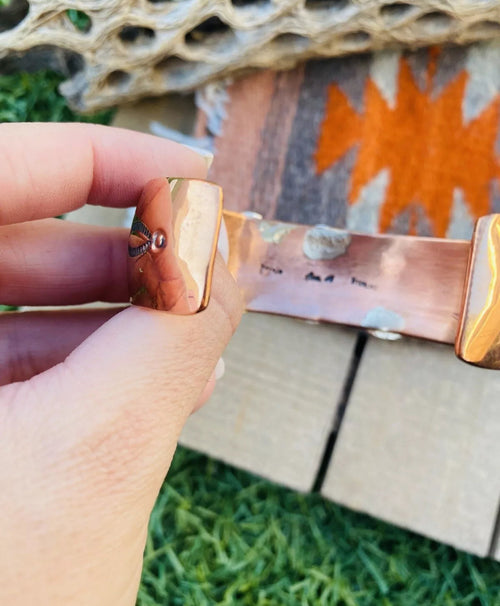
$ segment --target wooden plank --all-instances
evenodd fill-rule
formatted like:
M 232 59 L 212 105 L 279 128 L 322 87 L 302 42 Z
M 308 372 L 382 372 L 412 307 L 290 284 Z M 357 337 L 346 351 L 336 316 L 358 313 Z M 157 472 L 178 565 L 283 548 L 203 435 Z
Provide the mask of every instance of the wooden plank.
M 246 313 L 237 332 L 224 355 L 226 371 L 209 403 L 189 420 L 181 436 L 182 444 L 292 488 L 304 491 L 312 489 L 340 397 L 354 342 L 354 332 L 339 328 L 315 325 L 292 319 Z
M 482 556 L 488 553 L 496 517 L 500 491 L 500 382 L 498 373 L 470 367 L 456 360 L 452 348 L 409 340 L 393 343 L 383 342 L 372 339 L 368 343 L 354 386 L 323 488 L 323 495 L 337 502 Z

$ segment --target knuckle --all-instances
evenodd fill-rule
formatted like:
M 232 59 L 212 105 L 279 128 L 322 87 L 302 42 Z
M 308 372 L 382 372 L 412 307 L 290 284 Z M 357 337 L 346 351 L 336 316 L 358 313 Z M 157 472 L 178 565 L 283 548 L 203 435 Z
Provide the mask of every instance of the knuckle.
M 16 329 L 16 322 L 4 331 L 0 348 L 0 358 L 2 362 L 0 373 L 0 385 L 22 381 L 28 379 L 37 372 L 37 365 L 35 357 L 29 348 L 23 349 L 20 346 L 21 340 Z

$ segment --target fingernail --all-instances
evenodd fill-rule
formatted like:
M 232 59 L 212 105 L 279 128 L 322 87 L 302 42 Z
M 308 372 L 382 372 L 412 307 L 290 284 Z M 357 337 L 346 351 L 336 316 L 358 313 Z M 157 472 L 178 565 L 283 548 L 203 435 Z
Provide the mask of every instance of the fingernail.
M 204 158 L 207 164 L 207 168 L 210 169 L 212 165 L 214 158 L 214 154 L 210 152 L 205 152 L 203 155 Z
M 221 224 L 218 242 L 218 249 L 226 264 L 227 264 L 229 257 L 229 242 L 227 229 L 225 225 L 224 219 L 222 219 Z
M 215 379 L 217 380 L 221 379 L 225 372 L 225 364 L 223 358 L 220 358 L 217 363 L 214 371 L 215 373 Z
M 179 143 L 189 148 L 203 158 L 207 165 L 207 171 L 211 166 L 215 155 L 207 148 L 211 143 L 209 137 L 195 137 L 190 135 L 186 135 L 158 121 L 151 121 L 149 124 L 149 129 L 151 133 L 157 136 L 163 137 Z
M 214 158 L 214 154 L 210 151 L 197 146 L 192 144 L 185 145 L 199 155 L 205 161 L 207 168 L 207 172 L 211 168 Z

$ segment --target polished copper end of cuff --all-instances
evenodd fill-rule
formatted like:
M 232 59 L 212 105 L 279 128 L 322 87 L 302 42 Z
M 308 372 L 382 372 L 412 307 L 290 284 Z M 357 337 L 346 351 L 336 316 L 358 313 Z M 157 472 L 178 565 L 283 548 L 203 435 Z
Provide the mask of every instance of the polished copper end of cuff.
M 492 369 L 500 369 L 500 215 L 496 214 L 483 217 L 478 220 L 472 240 L 461 315 L 456 344 L 456 353 L 459 358 L 471 364 Z
M 222 212 L 222 191 L 219 186 L 203 180 L 180 178 L 163 178 L 153 180 L 146 185 L 137 206 L 128 242 L 128 278 L 130 301 L 134 305 L 182 314 L 192 314 L 201 311 L 208 305 Z

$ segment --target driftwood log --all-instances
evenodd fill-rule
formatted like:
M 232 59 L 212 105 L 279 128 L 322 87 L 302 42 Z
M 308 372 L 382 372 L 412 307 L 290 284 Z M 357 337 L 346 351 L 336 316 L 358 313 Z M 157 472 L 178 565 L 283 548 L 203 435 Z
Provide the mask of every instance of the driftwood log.
M 313 57 L 334 56 L 398 46 L 415 47 L 444 42 L 463 43 L 495 37 L 500 34 L 500 2 L 479 3 L 468 0 L 413 0 L 403 1 L 371 0 L 138 0 L 12 0 L 5 6 L 0 6 L 0 73 L 29 65 L 39 68 L 45 65 L 62 70 L 68 77 L 61 90 L 74 107 L 86 112 L 149 95 L 157 95 L 170 91 L 188 91 L 214 79 L 257 68 L 290 68 L 300 60 Z

